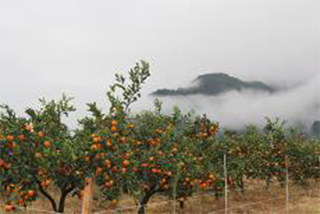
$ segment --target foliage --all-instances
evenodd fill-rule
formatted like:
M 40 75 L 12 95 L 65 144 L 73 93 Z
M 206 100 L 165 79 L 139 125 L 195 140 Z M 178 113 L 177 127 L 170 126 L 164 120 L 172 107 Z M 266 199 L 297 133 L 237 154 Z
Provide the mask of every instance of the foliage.
M 59 101 L 40 99 L 41 109 L 28 108 L 25 112 L 27 116 L 19 116 L 7 105 L 1 106 L 2 112 L 0 116 L 0 183 L 1 199 L 5 201 L 9 211 L 13 210 L 16 204 L 26 206 L 43 194 L 51 203 L 54 211 L 63 212 L 66 198 L 70 193 L 77 194 L 81 199 L 81 193 L 87 177 L 93 177 L 106 200 L 110 201 L 111 206 L 116 206 L 118 198 L 125 193 L 133 196 L 139 206 L 139 214 L 143 213 L 151 197 L 156 194 L 175 199 L 181 204 L 196 192 L 207 191 L 214 192 L 218 198 L 224 189 L 223 156 L 227 155 L 228 185 L 232 188 L 240 188 L 245 192 L 244 179 L 253 178 L 265 180 L 267 185 L 276 177 L 282 186 L 288 169 L 290 178 L 298 184 L 305 185 L 308 178 L 319 178 L 319 168 L 320 142 L 316 139 L 310 139 L 295 130 L 287 129 L 284 122 L 267 118 L 265 128 L 261 130 L 250 124 L 242 134 L 226 129 L 218 137 L 219 123 L 209 120 L 206 115 L 198 116 L 192 112 L 184 113 L 175 105 L 172 115 L 162 114 L 162 101 L 155 99 L 155 111 L 143 111 L 133 115 L 130 111 L 131 106 L 141 95 L 142 86 L 150 75 L 148 63 L 142 61 L 128 72 L 128 77 L 116 73 L 115 82 L 106 94 L 110 105 L 109 111 L 105 112 L 95 103 L 88 103 L 90 115 L 79 120 L 78 127 L 72 131 L 63 121 L 76 109 L 69 103 L 73 100 L 64 95 Z M 59 188 L 61 193 L 59 201 L 55 200 L 48 188 L 51 185 Z

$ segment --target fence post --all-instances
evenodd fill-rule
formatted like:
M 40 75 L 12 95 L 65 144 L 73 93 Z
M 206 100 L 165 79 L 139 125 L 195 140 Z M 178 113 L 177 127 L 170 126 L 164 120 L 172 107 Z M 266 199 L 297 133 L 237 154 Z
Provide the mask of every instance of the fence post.
M 289 168 L 288 170 L 289 166 L 289 159 L 287 155 L 286 154 L 285 158 L 286 176 L 286 214 L 289 214 Z
M 92 208 L 91 206 L 92 200 L 93 182 L 93 178 L 86 178 L 86 187 L 85 185 L 83 200 L 81 214 L 91 214 L 91 210 Z
M 177 189 L 180 173 L 180 168 L 179 166 L 178 171 L 174 179 L 174 183 L 173 196 L 173 214 L 176 214 L 176 211 L 177 207 L 176 209 L 177 195 Z
M 224 176 L 225 186 L 224 190 L 225 194 L 225 214 L 229 213 L 228 212 L 228 186 L 227 171 L 226 154 L 225 152 L 223 157 L 224 167 Z

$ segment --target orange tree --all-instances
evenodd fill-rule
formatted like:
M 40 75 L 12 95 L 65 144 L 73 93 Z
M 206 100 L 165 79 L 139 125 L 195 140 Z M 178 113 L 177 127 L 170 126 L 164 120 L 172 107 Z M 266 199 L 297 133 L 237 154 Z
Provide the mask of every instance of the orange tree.
M 145 111 L 136 115 L 129 115 L 130 106 L 140 95 L 140 88 L 149 75 L 149 65 L 143 61 L 129 72 L 129 83 L 123 75 L 116 75 L 116 82 L 107 94 L 111 103 L 110 114 L 105 114 L 94 104 L 89 104 L 93 117 L 86 117 L 80 122 L 92 132 L 91 139 L 92 144 L 90 153 L 85 158 L 92 167 L 96 182 L 108 200 L 114 205 L 118 197 L 123 193 L 133 195 L 139 205 L 139 213 L 144 213 L 146 205 L 154 194 L 159 193 L 167 195 L 183 201 L 197 189 L 205 189 L 214 184 L 216 180 L 216 175 L 209 172 L 212 164 L 206 155 L 206 151 L 211 152 L 210 145 L 212 145 L 208 139 L 212 140 L 218 129 L 217 124 L 213 124 L 208 120 L 192 119 L 190 114 L 183 115 L 177 107 L 172 115 L 165 115 L 161 113 L 161 102 L 156 100 L 156 112 Z
M 70 113 L 75 110 L 70 103 L 70 98 L 64 96 L 58 102 L 52 101 L 48 102 L 40 98 L 41 108 L 37 110 L 30 108 L 26 110 L 27 117 L 20 117 L 11 109 L 7 106 L 2 106 L 4 110 L 0 117 L 0 122 L 2 129 L 0 144 L 1 155 L 0 164 L 1 176 L 0 176 L 2 196 L 4 196 L 7 206 L 7 210 L 13 210 L 15 205 L 26 206 L 30 202 L 36 200 L 39 194 L 43 194 L 51 203 L 54 211 L 63 212 L 66 198 L 69 193 L 78 189 L 82 188 L 84 177 L 86 173 L 86 166 L 83 158 L 81 146 L 84 142 L 71 132 L 68 127 L 63 121 Z M 59 201 L 56 201 L 53 196 L 48 190 L 48 186 L 52 184 L 60 189 L 60 194 Z
M 320 168 L 320 143 L 319 139 L 309 139 L 303 134 L 294 129 L 291 129 L 288 138 L 289 143 L 290 141 L 290 149 L 288 169 L 289 170 L 290 178 L 297 183 L 301 185 L 306 185 L 307 183 L 306 181 L 311 178 L 318 179 L 320 176 L 319 172 Z
M 226 130 L 223 134 L 222 140 L 223 144 L 227 147 L 227 158 L 228 180 L 230 185 L 235 187 L 239 187 L 244 194 L 245 189 L 244 182 L 243 182 L 245 178 L 253 178 L 265 180 L 270 176 L 269 171 L 269 165 L 270 159 L 269 154 L 271 150 L 266 140 L 264 133 L 256 127 L 251 125 L 246 128 L 245 133 L 239 133 L 231 131 Z

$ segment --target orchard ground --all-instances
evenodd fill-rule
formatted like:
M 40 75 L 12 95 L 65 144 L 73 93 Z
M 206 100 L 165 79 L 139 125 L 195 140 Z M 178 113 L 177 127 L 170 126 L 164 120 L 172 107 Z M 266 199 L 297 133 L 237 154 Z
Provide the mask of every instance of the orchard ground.
M 246 181 L 247 188 L 244 195 L 239 190 L 230 188 L 228 202 L 228 213 L 237 213 L 235 214 L 250 213 L 254 214 L 261 213 L 286 213 L 286 195 L 285 188 L 282 188 L 275 180 L 267 190 L 264 182 L 257 180 L 251 179 Z M 145 212 L 149 214 L 174 213 L 174 206 L 176 206 L 176 212 L 185 214 L 204 213 L 215 213 L 219 214 L 225 213 L 224 206 L 224 196 L 218 199 L 210 192 L 204 193 L 202 192 L 187 200 L 183 209 L 179 208 L 179 203 L 174 204 L 173 201 L 160 196 L 156 196 L 152 198 Z M 303 187 L 290 183 L 289 188 L 289 213 L 294 214 L 300 213 L 311 214 L 316 214 L 320 213 L 320 179 L 316 180 L 309 180 L 307 186 Z M 105 214 L 120 213 L 137 213 L 137 206 L 133 198 L 126 195 L 122 196 L 116 207 L 111 207 L 110 203 L 103 200 L 98 188 L 95 188 L 95 193 L 93 197 L 93 213 Z M 32 206 L 27 209 L 16 213 L 33 214 L 44 214 L 55 213 L 48 209 L 51 205 L 44 197 L 35 202 Z M 68 196 L 65 213 L 76 213 L 80 201 L 75 197 Z M 1 213 L 6 213 L 1 206 Z M 59 190 L 52 189 L 54 192 Z

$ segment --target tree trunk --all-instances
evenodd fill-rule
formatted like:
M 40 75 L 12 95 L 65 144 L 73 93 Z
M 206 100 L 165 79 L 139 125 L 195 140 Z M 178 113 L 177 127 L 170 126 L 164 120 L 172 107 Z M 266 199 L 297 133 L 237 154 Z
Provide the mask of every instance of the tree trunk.
M 238 184 L 241 190 L 242 195 L 245 195 L 245 188 L 244 183 L 242 178 L 240 179 Z
M 179 201 L 179 208 L 182 209 L 184 208 L 184 201 Z
M 268 176 L 266 182 L 266 189 L 268 190 L 271 182 L 271 178 L 272 177 Z
M 138 214 L 145 214 L 145 207 L 152 196 L 156 193 L 160 191 L 161 190 L 157 190 L 155 187 L 148 192 L 147 193 L 139 203 L 139 205 Z
M 72 186 L 68 189 L 62 190 L 61 192 L 61 196 L 59 201 L 59 205 L 58 212 L 64 213 L 65 201 L 68 195 L 74 188 L 74 186 Z
M 38 180 L 37 182 L 38 186 L 40 191 L 50 202 L 54 211 L 57 212 L 58 212 L 58 211 L 55 200 L 53 199 L 51 195 L 50 195 L 45 191 L 41 185 L 41 184 Z

